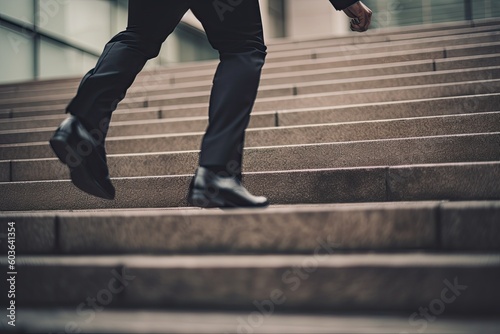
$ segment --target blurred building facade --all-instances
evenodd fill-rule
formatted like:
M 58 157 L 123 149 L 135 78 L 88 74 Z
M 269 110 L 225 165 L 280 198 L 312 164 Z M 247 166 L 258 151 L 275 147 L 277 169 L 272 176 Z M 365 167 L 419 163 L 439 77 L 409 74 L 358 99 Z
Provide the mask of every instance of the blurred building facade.
M 37 79 L 45 79 L 80 75 L 93 67 L 105 43 L 115 34 L 126 26 L 127 14 L 127 0 L 0 0 L 0 60 L 0 83 L 16 82 Z M 380 28 L 420 24 L 500 17 L 500 0 L 363 0 L 375 11 L 373 28 Z M 267 39 L 280 37 L 301 38 L 322 35 L 335 35 L 339 36 L 349 34 L 347 17 L 341 13 L 334 11 L 327 0 L 260 0 Z M 171 37 L 166 42 L 159 57 L 148 63 L 149 67 L 181 62 L 216 58 L 217 54 L 211 48 L 205 37 L 201 26 L 192 14 L 188 13 Z

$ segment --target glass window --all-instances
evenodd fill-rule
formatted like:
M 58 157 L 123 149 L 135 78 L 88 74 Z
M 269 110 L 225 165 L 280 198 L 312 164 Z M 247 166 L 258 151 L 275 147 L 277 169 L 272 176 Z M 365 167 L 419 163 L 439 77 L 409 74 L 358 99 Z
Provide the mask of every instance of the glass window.
M 375 13 L 372 20 L 372 28 L 380 28 L 396 26 L 404 26 L 420 24 L 424 23 L 423 5 L 421 0 L 410 0 L 406 1 L 392 0 L 366 0 L 365 2 Z
M 496 17 L 500 17 L 500 2 L 497 0 L 473 0 L 473 19 L 479 19 Z
M 431 13 L 432 17 L 431 22 L 434 23 L 446 22 L 464 20 L 465 18 L 465 7 L 464 0 L 443 0 L 439 1 L 432 1 L 431 8 Z
M 85 68 L 84 53 L 74 49 L 48 40 L 42 39 L 40 43 L 40 55 L 39 64 L 40 78 L 46 79 L 51 78 L 77 76 L 83 74 L 91 68 Z
M 0 0 L 0 11 L 1 15 L 7 16 L 23 22 L 33 24 L 34 22 L 34 5 L 33 0 Z
M 121 31 L 125 30 L 127 26 L 128 16 L 128 3 L 127 1 L 119 0 L 116 7 L 115 6 L 116 16 L 116 22 L 115 26 L 112 31 L 113 35 Z
M 491 13 L 489 17 L 500 17 L 500 1 L 494 0 L 496 1 L 490 0 L 486 1 L 489 3 L 490 7 L 490 13 Z
M 37 0 L 39 4 L 38 11 L 40 30 L 49 33 L 92 49 L 98 52 L 102 51 L 104 44 L 110 40 L 112 27 L 111 21 L 112 5 L 111 1 L 89 0 L 73 0 L 64 2 L 51 0 Z
M 427 23 L 435 23 L 465 20 L 465 4 L 464 0 L 442 0 L 438 1 L 424 0 L 365 0 L 364 2 L 374 10 L 375 14 L 372 22 L 374 27 L 380 28 L 394 26 L 400 26 L 413 25 Z M 473 0 L 473 18 L 478 19 L 500 17 L 500 1 L 496 0 Z
M 0 45 L 3 45 L 0 49 L 0 59 L 2 60 L 0 63 L 0 83 L 30 80 L 34 79 L 34 55 L 32 37 L 1 27 L 0 28 Z

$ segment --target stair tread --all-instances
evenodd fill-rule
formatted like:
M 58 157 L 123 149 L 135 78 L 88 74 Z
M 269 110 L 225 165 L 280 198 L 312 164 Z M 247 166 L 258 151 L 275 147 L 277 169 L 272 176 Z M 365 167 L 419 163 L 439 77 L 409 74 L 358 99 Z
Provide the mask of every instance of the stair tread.
M 408 322 L 409 313 L 375 315 L 371 314 L 339 314 L 333 313 L 326 315 L 292 314 L 275 313 L 255 318 L 250 318 L 251 312 L 237 312 L 209 310 L 205 311 L 159 310 L 135 309 L 129 310 L 115 310 L 107 308 L 101 312 L 94 313 L 95 317 L 89 324 L 86 317 L 78 316 L 73 309 L 19 309 L 18 327 L 41 331 L 49 330 L 53 331 L 64 330 L 68 323 L 75 323 L 76 327 L 87 333 L 184 333 L 201 334 L 242 333 L 246 330 L 254 333 L 279 334 L 288 333 L 292 334 L 349 333 L 384 334 L 399 334 L 403 332 L 417 333 L 421 326 L 410 326 Z M 496 334 L 500 329 L 500 319 L 496 317 L 453 317 L 442 315 L 437 321 L 428 323 L 427 333 L 467 334 L 475 332 L 480 332 L 486 334 Z
M 131 268 L 157 268 L 161 269 L 176 268 L 227 268 L 231 269 L 244 268 L 285 268 L 297 266 L 301 266 L 304 260 L 310 258 L 310 255 L 290 255 L 285 255 L 91 255 L 80 255 L 76 256 L 64 255 L 51 256 L 45 255 L 20 255 L 16 257 L 16 263 L 18 267 L 34 265 L 39 266 L 75 266 L 94 267 L 125 266 Z M 500 267 L 500 254 L 496 253 L 476 254 L 452 254 L 410 253 L 384 254 L 378 253 L 374 254 L 330 254 L 322 258 L 320 265 L 326 268 L 364 267 L 383 267 L 408 268 L 429 267 L 452 268 L 457 266 L 470 268 L 481 267 Z M 7 259 L 0 259 L 0 263 L 7 264 Z

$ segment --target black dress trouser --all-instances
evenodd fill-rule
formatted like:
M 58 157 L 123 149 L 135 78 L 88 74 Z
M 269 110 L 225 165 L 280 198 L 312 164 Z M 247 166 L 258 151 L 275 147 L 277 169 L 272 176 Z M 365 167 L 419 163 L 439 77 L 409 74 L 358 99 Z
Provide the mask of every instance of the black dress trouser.
M 210 44 L 220 53 L 220 62 L 214 77 L 209 109 L 209 124 L 201 145 L 200 166 L 224 166 L 229 173 L 236 175 L 240 173 L 245 132 L 257 93 L 262 68 L 266 55 L 260 11 L 258 0 L 129 0 L 129 10 L 128 27 L 110 40 L 106 46 L 95 67 L 85 75 L 74 98 L 67 107 L 67 111 L 81 119 L 87 127 L 101 132 L 104 141 L 111 115 L 147 61 L 159 55 L 161 45 L 172 32 L 189 8 L 200 21 L 206 31 Z

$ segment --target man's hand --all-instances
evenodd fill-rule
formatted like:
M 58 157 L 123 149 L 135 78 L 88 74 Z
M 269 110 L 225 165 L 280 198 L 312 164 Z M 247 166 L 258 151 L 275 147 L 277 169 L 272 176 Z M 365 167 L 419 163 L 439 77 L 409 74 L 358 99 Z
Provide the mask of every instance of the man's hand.
M 351 30 L 353 31 L 362 32 L 367 31 L 369 27 L 371 22 L 372 12 L 369 8 L 360 1 L 343 10 L 347 16 L 351 18 Z

